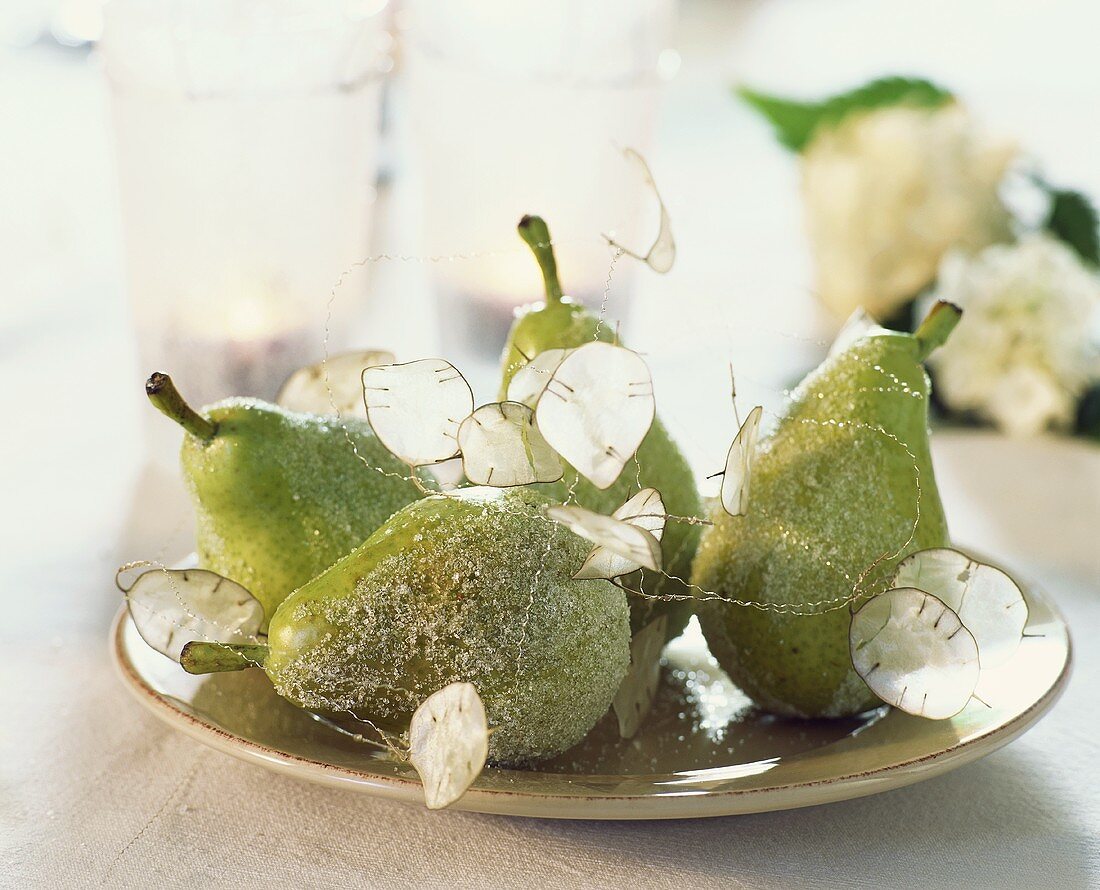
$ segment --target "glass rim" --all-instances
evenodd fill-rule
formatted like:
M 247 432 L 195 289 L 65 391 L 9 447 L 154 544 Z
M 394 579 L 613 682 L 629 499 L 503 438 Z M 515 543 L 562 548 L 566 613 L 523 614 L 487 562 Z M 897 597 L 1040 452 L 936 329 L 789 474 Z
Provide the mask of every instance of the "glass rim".
M 319 14 L 316 7 L 323 4 L 325 0 L 312 0 L 296 12 L 278 14 L 266 20 L 260 19 L 253 20 L 251 30 L 233 35 L 238 39 L 248 39 L 260 36 L 280 35 L 287 36 L 308 36 L 354 28 L 373 20 L 379 20 L 392 8 L 391 0 L 377 0 L 370 10 L 348 11 L 353 7 L 345 0 L 327 0 L 332 11 L 329 15 Z M 105 27 L 109 32 L 115 30 L 115 23 L 128 25 L 118 29 L 120 33 L 127 30 L 148 33 L 155 32 L 201 34 L 219 34 L 218 29 L 200 25 L 196 27 L 193 21 L 182 22 L 133 0 L 106 0 L 103 5 Z M 205 0 L 209 7 L 221 10 L 226 4 L 225 0 Z M 177 0 L 177 5 L 194 11 L 196 0 Z
M 605 89 L 619 89 L 624 90 L 642 87 L 659 87 L 667 82 L 673 76 L 663 74 L 659 64 L 656 60 L 648 67 L 632 73 L 613 75 L 605 77 L 578 77 L 567 74 L 517 73 L 477 64 L 476 59 L 459 57 L 436 49 L 429 44 L 411 37 L 408 31 L 400 34 L 401 55 L 410 59 L 420 56 L 431 61 L 458 69 L 463 73 L 490 78 L 504 77 L 530 84 L 590 90 Z
M 343 80 L 320 82 L 310 86 L 235 87 L 231 86 L 203 89 L 190 89 L 182 82 L 178 81 L 168 85 L 145 78 L 133 71 L 130 76 L 121 75 L 108 63 L 103 66 L 103 74 L 112 95 L 138 94 L 142 93 L 181 96 L 193 101 L 241 98 L 268 99 L 349 93 L 355 93 L 375 85 L 380 85 L 393 71 L 392 55 L 385 54 L 383 64 L 376 64 L 367 68 L 357 76 Z

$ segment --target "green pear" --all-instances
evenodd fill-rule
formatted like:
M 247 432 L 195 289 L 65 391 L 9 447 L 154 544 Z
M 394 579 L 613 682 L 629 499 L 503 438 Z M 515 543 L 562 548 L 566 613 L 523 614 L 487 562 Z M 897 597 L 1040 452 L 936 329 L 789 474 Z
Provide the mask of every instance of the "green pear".
M 590 546 L 541 514 L 548 500 L 530 489 L 471 488 L 424 498 L 398 512 L 358 548 L 284 600 L 272 620 L 266 646 L 233 646 L 205 643 L 190 643 L 180 660 L 188 671 L 200 673 L 262 665 L 278 693 L 301 707 L 332 713 L 349 713 L 388 725 L 407 721 L 423 699 L 452 682 L 469 681 L 479 690 L 491 725 L 490 756 L 495 762 L 522 762 L 553 756 L 580 741 L 608 708 L 629 664 L 629 613 L 624 593 L 604 581 L 572 581 Z
M 948 545 L 947 526 L 932 467 L 928 439 L 929 380 L 921 362 L 947 338 L 961 314 L 954 305 L 939 303 L 914 335 L 873 328 L 811 372 L 793 394 L 789 409 L 754 457 L 747 515 L 731 516 L 718 506 L 700 544 L 693 572 L 693 583 L 720 596 L 814 614 L 794 614 L 714 600 L 699 603 L 700 622 L 712 652 L 734 681 L 759 705 L 780 715 L 839 718 L 882 704 L 853 670 L 849 652 L 850 611 L 845 602 L 857 592 L 859 600 L 885 590 L 897 561 L 913 551 Z
M 601 324 L 588 309 L 563 296 L 548 228 L 540 217 L 524 216 L 517 230 L 536 256 L 545 282 L 546 301 L 519 308 L 504 351 L 500 399 L 506 399 L 508 384 L 516 372 L 531 359 L 548 349 L 579 347 L 596 339 L 612 342 L 615 333 L 609 324 Z M 700 516 L 703 510 L 693 472 L 658 417 L 637 451 L 638 471 L 630 463 L 615 484 L 601 491 L 568 466 L 562 481 L 535 486 L 545 494 L 560 503 L 572 489 L 574 502 L 594 511 L 610 514 L 636 492 L 638 485 L 659 489 L 669 514 L 687 517 Z M 662 542 L 663 568 L 669 575 L 687 579 L 699 538 L 699 525 L 670 521 L 666 526 Z M 631 625 L 635 633 L 662 615 L 668 615 L 668 640 L 680 635 L 694 609 L 690 600 L 651 600 L 636 596 L 631 597 Z M 686 595 L 690 591 L 681 583 L 668 580 L 655 573 L 647 573 L 642 588 L 647 595 Z
M 310 580 L 360 544 L 393 513 L 421 496 L 406 467 L 380 444 L 365 421 L 295 413 L 256 399 L 233 398 L 208 407 L 200 414 L 186 404 L 167 375 L 156 373 L 149 378 L 145 390 L 155 406 L 185 429 L 180 461 L 197 513 L 197 548 L 201 566 L 231 578 L 249 589 L 263 606 L 268 620 L 288 593 Z

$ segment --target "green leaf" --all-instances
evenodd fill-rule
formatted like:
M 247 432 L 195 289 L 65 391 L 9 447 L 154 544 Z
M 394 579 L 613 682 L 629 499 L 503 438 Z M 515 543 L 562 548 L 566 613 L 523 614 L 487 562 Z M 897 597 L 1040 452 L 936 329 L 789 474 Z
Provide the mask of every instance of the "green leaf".
M 793 151 L 802 152 L 822 127 L 836 125 L 852 113 L 899 105 L 933 108 L 955 101 L 953 94 L 927 80 L 898 77 L 889 77 L 872 81 L 860 87 L 818 102 L 801 102 L 764 94 L 747 87 L 737 88 L 737 95 L 767 118 L 774 128 L 781 144 Z
M 1084 261 L 1094 265 L 1100 265 L 1100 222 L 1096 209 L 1087 197 L 1080 192 L 1069 190 L 1060 190 L 1048 187 L 1051 198 L 1051 207 L 1043 228 L 1073 249 Z
M 820 121 L 820 105 L 788 100 L 763 94 L 746 87 L 740 87 L 735 91 L 739 97 L 763 115 L 774 127 L 778 141 L 786 148 L 798 152 L 809 142 L 810 137 Z

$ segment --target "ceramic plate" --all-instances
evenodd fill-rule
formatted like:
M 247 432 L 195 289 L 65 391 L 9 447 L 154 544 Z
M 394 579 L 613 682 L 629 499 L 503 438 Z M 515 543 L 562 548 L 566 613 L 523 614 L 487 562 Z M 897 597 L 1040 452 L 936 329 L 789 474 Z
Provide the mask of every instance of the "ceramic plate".
M 665 682 L 654 710 L 634 740 L 621 742 L 612 716 L 606 716 L 579 746 L 533 770 L 487 769 L 454 808 L 489 813 L 551 818 L 610 819 L 658 819 L 740 814 L 806 806 L 858 797 L 907 785 L 969 763 L 1008 743 L 1032 726 L 1055 702 L 1069 677 L 1070 639 L 1062 618 L 1043 594 L 1033 588 L 1026 592 L 1031 611 L 1025 639 L 1009 664 L 983 674 L 976 701 L 950 721 L 927 721 L 885 707 L 851 719 L 827 721 L 782 720 L 758 711 L 716 666 L 695 623 L 666 650 Z M 392 760 L 333 725 L 278 698 L 261 670 L 193 677 L 143 643 L 124 609 L 113 624 L 111 648 L 122 680 L 139 701 L 166 723 L 229 755 L 305 780 L 418 804 L 423 801 L 419 780 L 411 767 Z

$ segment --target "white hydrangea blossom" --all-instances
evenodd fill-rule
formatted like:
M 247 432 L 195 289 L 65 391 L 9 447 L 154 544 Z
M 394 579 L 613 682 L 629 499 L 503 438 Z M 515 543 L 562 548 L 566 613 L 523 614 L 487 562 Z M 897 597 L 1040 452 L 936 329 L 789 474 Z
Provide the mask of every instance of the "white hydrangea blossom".
M 1079 397 L 1098 372 L 1096 346 L 1092 339 L 1091 322 L 1100 303 L 1100 276 L 1082 264 L 1075 252 L 1050 236 L 1033 234 L 1015 244 L 991 246 L 973 257 L 952 252 L 941 265 L 935 298 L 951 301 L 964 308 L 963 318 L 946 344 L 931 357 L 939 394 L 951 409 L 974 411 L 1012 436 L 1034 435 L 1048 428 L 1064 428 L 1071 423 Z
M 880 318 L 886 316 L 933 281 L 941 258 L 952 248 L 975 250 L 1009 238 L 1010 219 L 997 190 L 1016 153 L 1013 144 L 988 140 L 963 108 L 953 103 L 935 109 L 897 105 L 855 115 L 815 136 L 802 155 L 802 179 L 806 218 L 817 271 L 817 285 L 822 302 L 843 318 L 861 306 Z

